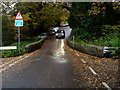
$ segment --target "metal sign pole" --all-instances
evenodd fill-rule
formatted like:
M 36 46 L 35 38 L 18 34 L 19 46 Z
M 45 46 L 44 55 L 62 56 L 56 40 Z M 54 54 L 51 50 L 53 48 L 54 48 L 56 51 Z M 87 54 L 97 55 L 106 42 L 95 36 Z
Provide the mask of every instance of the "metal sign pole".
M 20 27 L 23 26 L 23 21 L 24 17 L 23 19 L 21 12 L 20 14 L 20 11 L 19 11 L 14 19 L 15 19 L 15 26 L 19 27 L 18 28 L 18 52 L 20 55 Z
M 75 38 L 73 34 L 73 50 L 74 48 L 74 38 Z
M 18 27 L 18 51 L 20 55 L 20 27 Z

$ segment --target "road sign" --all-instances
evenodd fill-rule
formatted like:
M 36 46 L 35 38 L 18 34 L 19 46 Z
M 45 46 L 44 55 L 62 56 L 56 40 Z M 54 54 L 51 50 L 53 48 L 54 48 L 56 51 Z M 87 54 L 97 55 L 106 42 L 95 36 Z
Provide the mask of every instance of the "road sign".
M 21 13 L 19 12 L 18 12 L 15 18 L 15 26 L 19 27 L 22 26 L 23 26 L 23 18 Z
M 15 18 L 15 20 L 23 20 L 24 19 L 21 13 L 19 12 L 18 12 Z
M 19 11 L 14 19 L 15 19 L 15 26 L 19 27 L 18 28 L 18 49 L 20 55 L 20 27 L 23 26 L 23 19 L 25 18 L 23 18 L 21 13 Z
M 23 26 L 23 20 L 15 20 L 15 26 L 19 27 L 22 26 Z
M 17 27 L 23 26 L 23 20 L 15 20 L 15 26 L 19 26 Z

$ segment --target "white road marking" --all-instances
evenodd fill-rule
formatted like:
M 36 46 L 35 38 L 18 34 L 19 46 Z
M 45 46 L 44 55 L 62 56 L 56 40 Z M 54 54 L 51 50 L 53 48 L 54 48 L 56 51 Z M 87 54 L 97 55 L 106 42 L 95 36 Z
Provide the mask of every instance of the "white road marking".
M 82 59 L 80 60 L 84 63 L 87 63 Z
M 87 63 L 82 59 L 80 60 L 84 63 Z M 76 53 L 77 56 L 81 56 L 80 55 Z
M 0 66 L 0 68 L 1 68 L 11 63 L 16 61 L 16 58 L 15 60 L 8 62 Z
M 1 68 L 11 63 L 21 59 L 24 59 L 30 56 L 26 56 L 24 57 L 20 56 L 20 58 L 18 59 L 13 60 L 2 65 L 0 65 L 0 69 Z
M 78 56 L 80 55 L 76 53 L 77 57 Z
M 22 61 L 23 59 L 26 59 L 28 56 L 27 56 L 16 61 L 16 60 L 7 63 L 6 64 L 2 65 L 2 67 L 0 67 L 0 68 L 2 68 L 2 69 L 0 69 L 0 72 L 7 70 L 9 68 L 12 67 L 14 65 L 19 62 Z M 8 64 L 8 66 L 7 67 L 4 67 L 5 66 Z M 3 67 L 3 68 L 2 68 Z
M 113 90 L 104 82 L 101 83 L 109 90 Z M 97 75 L 97 73 L 90 67 L 89 66 L 90 71 L 95 75 Z M 82 59 L 80 60 L 84 63 L 87 63 Z M 77 57 L 78 56 L 80 55 L 76 53 Z
M 97 75 L 97 73 L 90 67 L 89 66 L 90 71 L 95 75 Z
M 19 60 L 17 59 L 16 59 L 14 60 L 13 60 L 2 65 L 0 65 L 0 69 L 1 68 L 11 63 L 16 61 L 17 60 Z M 19 56 L 21 57 L 19 58 L 20 59 L 24 57 Z
M 104 82 L 101 83 L 109 90 L 113 90 Z

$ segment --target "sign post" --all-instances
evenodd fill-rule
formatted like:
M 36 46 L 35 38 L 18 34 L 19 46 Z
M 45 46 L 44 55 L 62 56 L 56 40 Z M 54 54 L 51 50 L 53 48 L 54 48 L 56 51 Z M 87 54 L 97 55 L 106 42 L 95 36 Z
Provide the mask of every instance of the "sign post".
M 20 27 L 23 26 L 23 18 L 20 12 L 18 12 L 15 18 L 15 26 L 18 27 L 18 52 L 20 55 Z
M 74 43 L 75 37 L 73 34 L 73 48 L 74 50 L 74 45 L 75 41 Z
M 18 51 L 20 55 L 20 27 L 18 27 Z

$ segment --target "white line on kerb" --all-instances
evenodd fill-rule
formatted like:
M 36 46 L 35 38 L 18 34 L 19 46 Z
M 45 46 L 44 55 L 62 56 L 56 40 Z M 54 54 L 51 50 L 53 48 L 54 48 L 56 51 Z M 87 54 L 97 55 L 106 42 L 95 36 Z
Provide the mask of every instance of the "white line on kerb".
M 29 56 L 25 56 L 27 57 L 24 57 L 20 59 L 17 61 L 15 59 L 15 61 L 11 63 L 6 63 L 9 64 L 8 67 L 1 69 L 0 68 L 0 72 L 4 71 L 11 67 L 17 63 L 23 60 L 24 59 L 25 59 Z
M 101 83 L 109 90 L 113 90 L 104 82 Z
M 7 65 L 8 64 L 12 63 L 13 62 L 17 60 L 12 60 L 14 61 L 11 61 L 0 66 L 0 68 L 1 68 Z
M 13 61 L 6 63 L 0 66 L 0 68 L 1 68 L 12 62 Z
M 98 74 L 90 67 L 89 66 L 90 71 L 95 75 Z
M 17 46 L 3 46 L 5 47 L 0 47 L 0 50 L 6 50 L 13 49 L 17 49 Z
M 14 60 L 13 60 L 2 65 L 0 67 L 1 68 L 7 65 L 8 64 L 9 64 L 16 61 L 17 60 L 18 60 L 19 59 L 16 59 Z M 24 57 L 20 56 L 20 58 L 18 58 L 20 59 Z
M 80 60 L 84 63 L 87 63 L 82 59 Z

